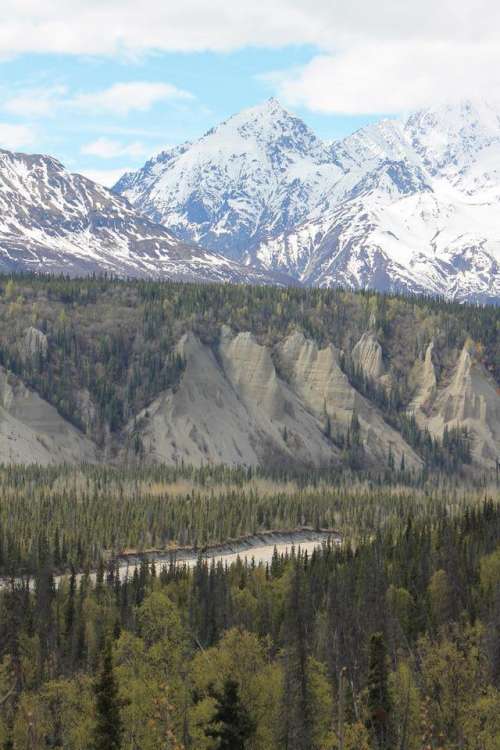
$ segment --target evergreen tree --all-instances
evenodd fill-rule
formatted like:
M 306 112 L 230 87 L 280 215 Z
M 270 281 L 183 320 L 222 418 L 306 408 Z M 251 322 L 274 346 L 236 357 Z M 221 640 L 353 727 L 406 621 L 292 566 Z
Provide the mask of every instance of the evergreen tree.
M 73 661 L 75 657 L 75 640 L 74 636 L 75 632 L 76 616 L 75 595 L 76 597 L 76 573 L 72 565 L 68 594 L 64 609 L 64 639 L 65 663 L 70 672 L 73 665 Z
M 217 702 L 216 709 L 210 725 L 206 730 L 206 735 L 215 740 L 215 750 L 244 750 L 248 745 L 248 741 L 254 734 L 257 727 L 240 700 L 238 683 L 229 678 L 224 681 L 222 693 L 216 696 Z
M 113 668 L 111 645 L 108 641 L 105 646 L 101 672 L 95 686 L 96 706 L 96 724 L 94 734 L 94 741 L 92 750 L 120 750 L 123 728 L 120 713 L 120 703 Z
M 65 615 L 64 617 L 65 621 L 64 625 L 65 635 L 68 640 L 70 640 L 72 636 L 75 619 L 75 605 L 76 583 L 76 575 L 74 567 L 71 565 L 71 573 L 69 583 L 69 591 L 65 609 Z
M 390 471 L 394 471 L 395 467 L 395 462 L 394 455 L 393 453 L 391 444 L 389 445 L 388 462 L 388 467 Z
M 381 750 L 390 747 L 390 725 L 391 705 L 388 682 L 388 674 L 387 653 L 383 633 L 376 633 L 371 636 L 370 645 L 369 672 L 368 677 L 368 693 L 369 727 L 377 747 Z
M 361 428 L 359 420 L 356 411 L 353 411 L 350 424 L 350 433 L 352 445 L 359 446 L 361 442 Z
M 308 643 L 306 623 L 305 618 L 308 605 L 305 598 L 305 580 L 303 563 L 300 558 L 294 564 L 294 568 L 290 591 L 285 614 L 284 633 L 286 646 L 285 653 L 285 679 L 283 699 L 283 745 L 286 750 L 309 750 L 313 749 L 312 736 L 312 710 L 308 670 Z

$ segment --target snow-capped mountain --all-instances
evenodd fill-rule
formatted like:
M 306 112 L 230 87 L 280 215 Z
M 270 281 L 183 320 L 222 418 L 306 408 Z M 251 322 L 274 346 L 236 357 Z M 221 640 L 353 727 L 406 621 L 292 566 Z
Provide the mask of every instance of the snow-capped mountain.
M 132 207 L 127 200 L 82 176 L 70 173 L 56 160 L 47 156 L 23 154 L 0 150 L 0 271 L 30 271 L 76 275 L 107 272 L 117 276 L 144 277 L 209 281 L 228 281 L 259 283 L 270 283 L 278 278 L 263 271 L 246 268 L 218 254 L 178 240 L 163 226 L 156 224 Z
M 343 172 L 333 161 L 330 151 L 301 120 L 285 111 L 275 99 L 270 99 L 265 104 L 239 113 L 210 131 L 197 142 L 183 145 L 161 153 L 150 161 L 138 172 L 125 174 L 113 189 L 126 197 L 155 221 L 163 223 L 179 238 L 190 240 L 239 260 L 244 260 L 259 243 L 304 221 L 311 207 L 319 202 L 327 187 L 339 179 Z
M 324 145 L 305 124 L 272 99 L 262 105 L 244 111 L 227 120 L 194 143 L 188 143 L 158 155 L 137 172 L 125 175 L 114 188 L 142 211 L 171 230 L 178 238 L 194 241 L 252 267 L 289 273 L 301 283 L 325 286 L 340 284 L 356 287 L 441 294 L 451 298 L 495 302 L 500 301 L 500 109 L 483 102 L 465 102 L 420 111 L 403 120 L 385 120 L 362 129 L 341 141 Z

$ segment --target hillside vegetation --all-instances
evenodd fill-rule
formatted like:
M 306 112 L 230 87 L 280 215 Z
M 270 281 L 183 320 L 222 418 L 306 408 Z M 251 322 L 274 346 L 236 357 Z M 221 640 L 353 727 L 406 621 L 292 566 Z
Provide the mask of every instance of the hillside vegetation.
M 398 470 L 436 469 L 454 471 L 472 462 L 493 470 L 499 453 L 500 309 L 445 303 L 434 299 L 408 298 L 331 290 L 188 284 L 17 276 L 0 278 L 0 362 L 2 366 L 1 401 L 10 430 L 0 448 L 0 459 L 21 462 L 31 459 L 39 463 L 91 461 L 140 461 L 287 465 L 293 462 L 308 466 L 349 465 L 356 470 L 382 464 Z M 57 442 L 57 415 L 70 425 L 64 445 Z M 229 438 L 226 446 L 212 435 L 216 418 Z M 218 408 L 210 424 L 202 416 L 218 400 Z M 41 398 L 34 405 L 32 392 Z

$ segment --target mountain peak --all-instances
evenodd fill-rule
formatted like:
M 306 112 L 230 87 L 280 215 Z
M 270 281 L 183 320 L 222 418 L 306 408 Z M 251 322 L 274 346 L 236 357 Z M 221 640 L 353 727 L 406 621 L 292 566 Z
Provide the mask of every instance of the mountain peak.
M 464 127 L 468 130 L 480 131 L 484 133 L 500 135 L 500 107 L 493 102 L 477 98 L 469 98 L 456 101 L 451 101 L 418 110 L 409 116 L 406 122 L 406 127 L 414 126 L 426 129 L 437 128 L 456 134 Z
M 331 161 L 329 149 L 301 119 L 284 108 L 278 100 L 272 97 L 265 101 L 236 113 L 206 133 L 198 142 L 204 149 L 215 149 L 220 155 L 224 149 L 225 158 L 231 159 L 236 154 L 245 154 L 250 158 L 262 158 L 272 163 L 273 167 L 281 171 L 286 168 L 285 162 L 291 163 L 297 159 L 307 159 L 319 164 Z
M 255 109 L 259 107 L 263 109 L 265 108 L 269 110 L 283 111 L 288 112 L 283 106 L 277 98 L 272 96 L 259 104 L 255 105 Z
M 296 117 L 291 113 L 280 103 L 278 99 L 274 97 L 272 97 L 249 107 L 247 107 L 232 115 L 231 119 L 235 117 L 239 117 L 251 119 L 254 116 L 262 114 L 267 114 L 275 116 L 284 116 L 292 118 Z
M 129 199 L 132 203 L 183 238 L 210 248 L 214 247 L 239 261 L 248 261 L 248 255 L 269 232 L 270 226 L 274 228 L 295 224 L 304 216 L 308 206 L 315 203 L 326 187 L 338 178 L 341 169 L 332 161 L 330 150 L 301 119 L 290 113 L 274 97 L 233 115 L 174 156 L 165 154 L 153 164 L 147 164 L 134 175 L 129 175 L 115 186 L 115 190 Z
M 68 172 L 62 164 L 51 156 L 0 151 L 0 269 L 3 273 L 23 271 L 66 274 L 78 276 L 106 272 L 116 276 L 209 281 L 231 280 L 254 283 L 282 282 L 282 276 L 253 271 L 199 247 L 179 241 L 164 226 L 153 223 L 117 194 L 81 175 Z
M 500 203 L 500 110 L 484 102 L 467 101 L 430 107 L 404 119 L 380 120 L 329 146 L 325 143 L 298 117 L 288 111 L 273 97 L 228 118 L 196 141 L 166 155 L 119 183 L 115 188 L 145 214 L 170 229 L 177 238 L 192 241 L 240 262 L 290 274 L 305 284 L 367 286 L 388 290 L 433 292 L 464 299 L 489 300 L 498 297 L 500 252 L 498 210 Z
M 7 162 L 13 165 L 25 164 L 29 168 L 33 168 L 37 166 L 44 166 L 52 170 L 59 172 L 65 171 L 65 167 L 59 160 L 52 156 L 47 154 L 37 153 L 33 154 L 19 151 L 10 151 L 6 149 L 0 148 L 0 159 L 4 167 Z
M 209 136 L 219 132 L 231 130 L 237 131 L 241 136 L 246 137 L 251 135 L 259 137 L 273 137 L 279 132 L 292 130 L 298 128 L 309 132 L 310 136 L 316 137 L 300 119 L 284 108 L 276 98 L 272 97 L 265 101 L 237 112 L 207 132 L 204 137 Z

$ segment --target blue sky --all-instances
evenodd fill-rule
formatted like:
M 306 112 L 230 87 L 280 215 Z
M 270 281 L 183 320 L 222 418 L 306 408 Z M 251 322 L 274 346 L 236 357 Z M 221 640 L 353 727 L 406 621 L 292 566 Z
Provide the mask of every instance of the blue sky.
M 239 110 L 256 104 L 277 93 L 275 83 L 267 78 L 268 72 L 306 65 L 315 55 L 314 47 L 296 45 L 277 50 L 248 48 L 234 52 L 158 53 L 141 60 L 128 60 L 62 55 L 24 55 L 0 62 L 1 81 L 0 90 L 4 108 L 1 118 L 3 123 L 28 128 L 28 134 L 4 145 L 22 150 L 47 152 L 57 157 L 70 169 L 106 179 L 108 172 L 111 177 L 125 169 L 139 166 L 150 156 L 165 147 L 198 137 L 211 127 Z M 76 106 L 73 100 L 111 90 L 115 85 L 146 84 L 174 86 L 176 91 L 161 93 L 139 109 L 134 107 L 134 90 L 130 88 L 130 108 L 120 112 L 107 108 L 87 106 Z M 310 125 L 321 138 L 332 139 L 344 136 L 378 116 L 323 114 L 299 105 L 290 107 Z M 49 96 L 48 106 L 43 105 L 44 96 Z
M 2 0 L 2 22 L 0 26 L 0 148 L 51 153 L 71 168 L 110 184 L 122 171 L 139 166 L 159 149 L 195 138 L 230 115 L 274 95 L 325 139 L 339 138 L 380 117 L 397 115 L 450 98 L 476 95 L 500 98 L 500 5 L 492 0 L 439 0 L 379 0 L 336 0 L 242 0 L 228 4 L 227 0 L 183 0 L 182 4 L 161 0 Z

